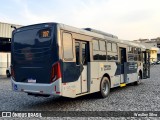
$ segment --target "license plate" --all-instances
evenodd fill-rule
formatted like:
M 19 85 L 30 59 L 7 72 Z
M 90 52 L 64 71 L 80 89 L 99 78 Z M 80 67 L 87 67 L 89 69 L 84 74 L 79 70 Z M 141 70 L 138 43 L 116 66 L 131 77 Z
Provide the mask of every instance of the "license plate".
M 30 78 L 29 80 L 28 78 L 28 83 L 36 83 L 36 79 L 34 79 Z

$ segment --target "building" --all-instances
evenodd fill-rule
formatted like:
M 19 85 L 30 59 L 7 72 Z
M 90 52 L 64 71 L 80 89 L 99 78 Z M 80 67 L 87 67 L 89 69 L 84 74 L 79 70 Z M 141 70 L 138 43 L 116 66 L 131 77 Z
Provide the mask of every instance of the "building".
M 150 40 L 153 41 L 157 43 L 157 47 L 160 48 L 160 43 L 160 37 L 155 38 Z M 160 49 L 159 50 L 157 54 L 157 59 L 160 60 Z
M 0 75 L 5 75 L 6 73 L 6 68 L 10 66 L 11 56 L 10 52 L 11 50 L 11 39 L 12 31 L 15 29 L 10 27 L 13 26 L 14 26 L 18 28 L 19 27 L 21 27 L 21 25 L 19 25 L 4 23 L 0 22 Z
M 160 60 L 160 58 L 158 58 L 158 53 L 160 56 L 160 51 L 159 46 L 160 48 L 160 43 L 159 41 L 159 45 L 158 47 L 157 40 L 153 39 L 149 40 L 150 39 L 140 39 L 138 40 L 134 40 L 134 42 L 138 42 L 146 46 L 146 48 L 150 50 L 150 62 L 154 62 L 155 61 Z

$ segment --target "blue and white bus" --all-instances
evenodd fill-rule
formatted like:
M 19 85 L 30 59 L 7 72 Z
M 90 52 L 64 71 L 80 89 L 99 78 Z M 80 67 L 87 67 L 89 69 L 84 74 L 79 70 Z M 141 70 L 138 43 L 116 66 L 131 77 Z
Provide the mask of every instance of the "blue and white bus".
M 136 85 L 140 83 L 142 79 L 149 78 L 150 74 L 149 57 L 149 51 L 142 45 L 127 41 L 118 39 L 118 37 L 113 35 L 89 28 L 85 29 L 80 29 L 66 25 L 58 23 L 43 23 L 33 25 L 25 26 L 14 30 L 12 34 L 11 53 L 11 77 L 12 87 L 14 91 L 18 91 L 28 93 L 29 95 L 42 96 L 46 96 L 55 95 L 73 98 L 84 95 L 93 93 L 97 93 L 100 97 L 104 98 L 108 96 L 110 89 L 119 86 L 123 87 L 130 83 L 134 83 Z

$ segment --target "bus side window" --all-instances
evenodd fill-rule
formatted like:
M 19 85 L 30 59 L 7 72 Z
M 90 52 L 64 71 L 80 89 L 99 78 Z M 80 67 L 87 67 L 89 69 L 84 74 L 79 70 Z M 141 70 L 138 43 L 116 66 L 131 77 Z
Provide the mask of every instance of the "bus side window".
M 75 43 L 76 56 L 76 65 L 79 65 L 80 63 L 80 56 L 79 58 L 80 54 L 80 43 L 78 42 Z
M 95 60 L 99 60 L 99 44 L 98 40 L 93 40 L 93 59 Z
M 110 52 L 112 51 L 111 44 L 112 43 L 107 43 L 107 51 Z
M 135 47 L 134 50 L 134 54 L 135 58 L 134 56 L 134 61 L 138 61 L 139 60 L 138 56 L 139 58 L 138 51 L 140 49 Z
M 99 60 L 106 60 L 106 42 L 101 40 L 99 42 L 100 47 L 99 56 Z
M 73 42 L 72 35 L 69 33 L 63 33 L 63 56 L 64 60 L 68 61 L 72 61 L 73 59 Z
M 112 43 L 108 42 L 107 45 L 107 59 L 110 60 L 118 60 L 118 55 L 117 48 L 117 44 L 116 43 Z
M 138 56 L 139 58 L 138 53 L 138 48 L 129 46 L 128 49 L 128 54 L 127 52 L 128 56 L 128 61 L 130 62 L 137 61 L 139 59 Z
M 112 52 L 117 53 L 117 44 L 116 43 L 112 43 Z
M 82 63 L 83 65 L 87 65 L 87 47 L 86 46 L 87 44 L 82 43 Z
M 142 53 L 140 48 L 139 47 L 138 53 L 138 57 L 139 61 L 142 61 Z
M 109 41 L 107 44 L 107 58 L 108 60 L 112 60 L 111 52 L 112 50 L 112 45 Z

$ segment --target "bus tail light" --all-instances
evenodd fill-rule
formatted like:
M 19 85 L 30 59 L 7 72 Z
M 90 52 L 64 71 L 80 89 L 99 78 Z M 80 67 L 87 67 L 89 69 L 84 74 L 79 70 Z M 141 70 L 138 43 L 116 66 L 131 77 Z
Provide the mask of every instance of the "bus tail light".
M 54 64 L 53 64 L 51 72 L 51 83 L 55 81 L 60 78 L 61 78 L 62 74 L 61 76 L 61 72 L 60 63 L 58 62 Z

